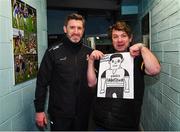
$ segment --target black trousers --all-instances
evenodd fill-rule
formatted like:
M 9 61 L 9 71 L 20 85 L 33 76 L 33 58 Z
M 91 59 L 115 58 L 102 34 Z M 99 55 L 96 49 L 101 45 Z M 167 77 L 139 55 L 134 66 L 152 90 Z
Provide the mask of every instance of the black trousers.
M 81 117 L 67 118 L 63 117 L 61 118 L 51 117 L 50 126 L 51 127 L 51 131 L 73 131 L 77 130 L 82 131 L 82 130 L 87 131 L 88 129 L 88 119 L 89 121 L 88 117 Z

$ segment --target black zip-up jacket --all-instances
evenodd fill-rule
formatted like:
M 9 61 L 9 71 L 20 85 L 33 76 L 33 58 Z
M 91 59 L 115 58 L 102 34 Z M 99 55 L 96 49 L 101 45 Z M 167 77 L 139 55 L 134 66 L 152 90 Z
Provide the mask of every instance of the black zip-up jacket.
M 34 102 L 35 106 L 36 112 L 43 112 L 47 93 L 47 88 L 49 85 L 49 98 L 48 111 L 51 116 L 60 117 L 74 117 L 78 114 L 84 114 L 89 112 L 91 100 L 92 93 L 90 88 L 88 88 L 87 77 L 87 54 L 91 54 L 92 50 L 91 48 L 85 45 L 84 45 L 81 40 L 78 44 L 72 43 L 67 37 L 63 42 L 48 49 L 45 54 L 41 63 L 39 71 L 37 77 L 37 83 Z

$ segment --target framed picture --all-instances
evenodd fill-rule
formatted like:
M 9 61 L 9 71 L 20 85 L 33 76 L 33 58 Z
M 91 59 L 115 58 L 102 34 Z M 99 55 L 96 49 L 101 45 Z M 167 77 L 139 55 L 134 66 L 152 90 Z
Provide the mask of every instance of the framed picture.
M 14 64 L 14 83 L 17 84 L 18 84 L 36 77 L 38 68 L 38 62 L 37 57 L 38 59 L 37 52 L 37 20 L 36 9 L 25 3 L 20 0 L 11 0 L 12 4 L 12 17 L 13 37 L 13 44 Z

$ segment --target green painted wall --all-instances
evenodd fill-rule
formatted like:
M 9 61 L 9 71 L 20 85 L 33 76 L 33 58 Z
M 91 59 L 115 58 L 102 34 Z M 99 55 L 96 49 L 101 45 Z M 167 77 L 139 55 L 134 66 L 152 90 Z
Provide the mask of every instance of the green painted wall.
M 14 85 L 14 73 L 13 66 L 14 62 L 13 55 L 13 46 L 12 42 L 13 36 L 12 20 L 11 7 L 11 0 L 0 0 L 0 131 L 26 131 L 31 130 L 29 131 L 37 130 L 34 120 L 34 105 L 33 105 L 35 85 L 36 79 L 33 79 L 29 81 L 16 85 Z M 25 2 L 36 9 L 37 15 L 37 25 L 38 47 L 38 62 L 40 63 L 41 60 L 46 48 L 47 48 L 47 20 L 46 15 L 47 17 L 46 8 L 46 0 L 23 0 L 21 1 Z
M 139 20 L 149 11 L 151 15 L 151 24 L 150 28 L 151 32 L 151 50 L 153 51 L 160 61 L 162 68 L 160 75 L 153 77 L 146 77 L 145 81 L 146 85 L 144 98 L 144 102 L 142 110 L 142 114 L 141 123 L 145 131 L 146 130 L 154 130 L 159 131 L 163 130 L 170 131 L 174 131 L 172 130 L 179 131 L 180 129 L 180 0 L 140 0 L 140 9 Z

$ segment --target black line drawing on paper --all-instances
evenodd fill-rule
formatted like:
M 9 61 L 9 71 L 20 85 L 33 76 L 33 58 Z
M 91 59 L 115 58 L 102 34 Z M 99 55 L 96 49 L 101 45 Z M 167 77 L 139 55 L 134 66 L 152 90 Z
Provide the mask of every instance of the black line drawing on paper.
M 101 74 L 99 74 L 98 81 L 98 95 L 99 97 L 116 98 L 133 98 L 133 91 L 132 86 L 133 80 L 129 78 L 132 78 L 133 66 L 133 60 L 130 56 L 129 53 L 116 53 L 114 54 L 106 54 L 106 55 L 100 62 L 100 68 Z M 126 58 L 126 64 L 123 66 L 125 60 Z M 108 70 L 107 68 L 108 65 Z M 129 59 L 130 57 L 130 61 Z

